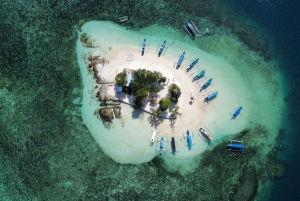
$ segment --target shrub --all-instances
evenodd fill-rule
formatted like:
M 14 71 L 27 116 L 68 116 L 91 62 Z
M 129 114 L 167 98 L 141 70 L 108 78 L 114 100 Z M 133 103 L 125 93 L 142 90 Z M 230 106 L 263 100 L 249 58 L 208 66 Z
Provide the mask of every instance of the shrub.
M 179 100 L 178 99 L 181 95 L 181 90 L 177 85 L 173 83 L 173 84 L 170 85 L 168 89 L 169 89 L 170 99 L 173 101 Z
M 171 104 L 171 103 L 170 99 L 166 97 L 167 98 L 162 98 L 159 102 L 160 108 L 162 111 L 166 110 Z
M 117 74 L 115 78 L 115 80 L 117 84 L 117 85 L 121 86 L 125 86 L 126 84 L 126 73 L 122 72 L 118 74 Z

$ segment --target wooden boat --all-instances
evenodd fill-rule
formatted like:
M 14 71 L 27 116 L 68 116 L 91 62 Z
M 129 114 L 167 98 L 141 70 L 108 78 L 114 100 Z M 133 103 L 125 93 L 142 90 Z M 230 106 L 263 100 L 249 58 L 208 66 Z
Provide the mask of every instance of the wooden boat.
M 160 143 L 160 156 L 163 152 L 164 146 L 164 137 L 162 137 Z
M 187 137 L 188 146 L 191 148 L 193 145 L 192 139 L 188 130 L 187 131 L 186 133 Z
M 172 153 L 173 153 L 175 157 L 176 154 L 176 144 L 175 139 L 176 138 L 172 137 L 171 142 Z
M 230 144 L 227 145 L 227 147 L 229 151 L 238 152 L 242 152 L 244 150 L 245 146 L 243 145 L 243 141 L 234 140 L 230 140 Z
M 181 64 L 184 58 L 185 52 L 185 50 L 181 55 L 177 63 L 177 67 L 179 67 Z
M 119 24 L 121 25 L 125 24 L 129 22 L 128 16 L 124 16 L 120 18 L 119 19 Z
M 207 70 L 203 70 L 197 74 L 193 79 L 193 81 L 197 80 L 198 79 L 204 75 L 206 71 Z
M 213 139 L 211 135 L 208 133 L 207 133 L 205 129 L 201 128 L 199 130 L 204 136 L 210 140 L 212 140 Z
M 151 143 L 151 147 L 152 146 L 155 140 L 155 138 L 157 131 L 152 131 Z
M 204 101 L 208 101 L 207 102 L 211 100 L 215 97 L 217 96 L 218 92 L 219 91 L 216 91 L 210 94 L 206 97 L 205 96 Z
M 146 38 L 145 38 L 143 43 L 142 46 L 142 55 L 143 57 L 144 53 L 146 45 Z
M 187 71 L 194 67 L 194 65 L 198 63 L 199 58 L 198 58 L 195 60 L 190 64 L 189 65 L 187 68 Z
M 241 106 L 234 112 L 233 117 L 237 117 L 241 112 L 241 111 L 243 108 Z
M 166 39 L 161 46 L 158 53 L 158 57 L 160 57 L 164 49 L 166 44 Z
M 193 21 L 188 21 L 188 19 L 185 23 L 185 26 L 184 26 L 186 30 L 192 39 L 194 39 L 197 33 L 199 33 L 199 31 L 195 24 L 194 25 Z
M 212 80 L 212 78 L 210 78 L 202 87 L 201 85 L 200 91 L 204 90 L 205 88 L 211 84 Z

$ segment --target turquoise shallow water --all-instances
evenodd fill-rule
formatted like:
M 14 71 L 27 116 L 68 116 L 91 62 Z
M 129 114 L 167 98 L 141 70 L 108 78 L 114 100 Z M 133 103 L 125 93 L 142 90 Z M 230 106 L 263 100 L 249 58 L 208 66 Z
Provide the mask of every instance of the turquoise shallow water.
M 257 195 L 257 199 L 266 200 L 260 185 L 270 180 L 277 179 L 276 188 L 283 190 L 269 191 L 272 195 L 283 196 L 280 192 L 290 192 L 291 198 L 297 198 L 297 188 L 290 188 L 291 184 L 295 184 L 297 177 L 293 177 L 293 173 L 299 161 L 295 160 L 298 153 L 289 151 L 296 145 L 296 140 L 282 142 L 284 152 L 282 156 L 287 172 L 281 180 L 282 167 L 275 158 L 276 148 L 266 157 L 260 159 L 259 145 L 254 145 L 241 155 L 227 153 L 224 149 L 227 139 L 223 141 L 211 151 L 196 159 L 201 160 L 201 164 L 193 174 L 182 176 L 175 171 L 171 172 L 165 171 L 165 165 L 159 157 L 150 162 L 140 165 L 121 165 L 114 162 L 103 153 L 82 123 L 80 112 L 80 104 L 77 100 L 81 97 L 81 86 L 78 65 L 76 59 L 75 44 L 77 37 L 77 32 L 84 23 L 91 20 L 108 20 L 115 21 L 119 16 L 130 15 L 132 22 L 128 27 L 137 30 L 145 26 L 157 23 L 178 29 L 183 38 L 189 38 L 182 28 L 182 23 L 187 19 L 192 18 L 204 27 L 209 26 L 215 35 L 234 34 L 236 40 L 241 40 L 254 50 L 258 50 L 263 58 L 270 62 L 271 54 L 281 64 L 272 67 L 283 72 L 285 80 L 293 79 L 287 87 L 286 103 L 292 110 L 284 116 L 290 122 L 284 128 L 285 139 L 289 139 L 296 129 L 298 94 L 297 82 L 298 74 L 297 67 L 299 52 L 297 48 L 299 44 L 293 40 L 297 21 L 290 21 L 293 17 L 286 13 L 284 19 L 275 17 L 280 8 L 287 9 L 287 4 L 277 1 L 250 1 L 243 4 L 230 4 L 231 8 L 241 10 L 240 14 L 227 10 L 227 6 L 217 1 L 208 4 L 204 1 L 197 1 L 193 7 L 180 1 L 124 1 L 118 4 L 113 1 L 92 1 L 86 2 L 74 1 L 66 3 L 53 1 L 31 1 L 24 3 L 14 1 L 2 2 L 0 16 L 2 32 L 0 34 L 2 45 L 0 57 L 1 66 L 0 71 L 1 102 L 0 115 L 0 164 L 1 168 L 0 181 L 0 200 L 154 200 L 188 200 L 251 200 Z M 206 51 L 221 57 L 227 57 L 223 50 L 226 44 L 218 49 L 210 46 L 210 40 L 217 40 L 217 37 L 206 37 L 202 40 L 189 41 L 200 46 Z M 262 139 L 269 134 L 263 126 L 255 125 L 253 129 L 242 132 L 238 137 L 250 140 L 256 137 Z M 242 25 L 255 24 L 258 19 L 260 27 L 266 35 L 262 38 L 257 29 Z M 265 18 L 257 18 L 258 9 L 267 13 Z M 250 16 L 242 14 L 241 8 L 250 8 Z M 295 70 L 286 73 L 285 66 Z M 263 39 L 271 35 L 271 41 Z M 263 21 L 271 27 L 263 26 Z M 277 47 L 272 52 L 269 47 Z M 242 23 L 234 19 L 243 19 Z M 278 26 L 272 24 L 278 21 Z M 274 3 L 273 8 L 269 3 Z M 276 32 L 279 37 L 274 37 Z M 288 142 L 291 146 L 287 147 Z

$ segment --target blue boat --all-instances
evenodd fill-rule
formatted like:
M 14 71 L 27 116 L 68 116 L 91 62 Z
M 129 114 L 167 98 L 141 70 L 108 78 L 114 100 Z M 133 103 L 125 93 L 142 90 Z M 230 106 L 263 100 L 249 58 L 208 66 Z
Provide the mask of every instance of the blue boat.
M 190 64 L 189 65 L 187 68 L 187 71 L 191 69 L 193 66 L 194 68 L 194 65 L 198 63 L 199 58 L 198 58 L 195 60 Z
M 175 139 L 176 138 L 172 137 L 171 144 L 172 152 L 174 155 L 175 157 L 176 153 L 176 144 Z
M 227 145 L 227 147 L 229 151 L 238 152 L 242 152 L 245 147 L 243 144 L 243 141 L 234 140 L 230 140 L 230 144 Z
M 161 46 L 158 53 L 158 56 L 159 58 L 162 53 L 164 49 L 166 44 L 166 39 Z
M 215 97 L 217 96 L 218 92 L 219 91 L 216 91 L 210 94 L 206 97 L 205 96 L 204 101 L 209 101 Z
M 146 38 L 145 38 L 143 43 L 142 46 L 142 55 L 143 57 L 144 53 L 146 45 Z
M 235 112 L 234 111 L 233 117 L 237 117 L 240 113 L 242 109 L 241 105 Z
M 212 80 L 212 78 L 210 78 L 200 89 L 200 91 L 204 90 L 205 88 L 211 84 Z
M 203 70 L 197 74 L 193 79 L 193 81 L 197 80 L 198 79 L 205 74 L 206 70 Z
M 185 50 L 180 57 L 177 63 L 177 66 L 178 68 L 181 64 L 184 58 L 185 52 Z
M 188 145 L 190 148 L 194 145 L 193 144 L 189 131 L 187 129 L 187 133 L 186 131 Z
M 188 32 L 192 39 L 194 39 L 197 33 L 199 33 L 199 31 L 195 24 L 194 25 L 193 21 L 188 21 L 188 20 L 185 22 L 185 26 L 184 26 L 187 32 Z
M 164 146 L 164 137 L 162 137 L 160 143 L 160 156 L 162 154 Z

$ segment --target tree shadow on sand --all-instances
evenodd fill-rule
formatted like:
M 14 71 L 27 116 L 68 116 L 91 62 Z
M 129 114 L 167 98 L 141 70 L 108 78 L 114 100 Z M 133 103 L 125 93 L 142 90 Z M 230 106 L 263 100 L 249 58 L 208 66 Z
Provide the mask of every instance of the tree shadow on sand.
M 157 128 L 164 120 L 163 118 L 158 118 L 153 115 L 150 115 L 148 118 L 148 120 L 151 125 L 151 127 Z

